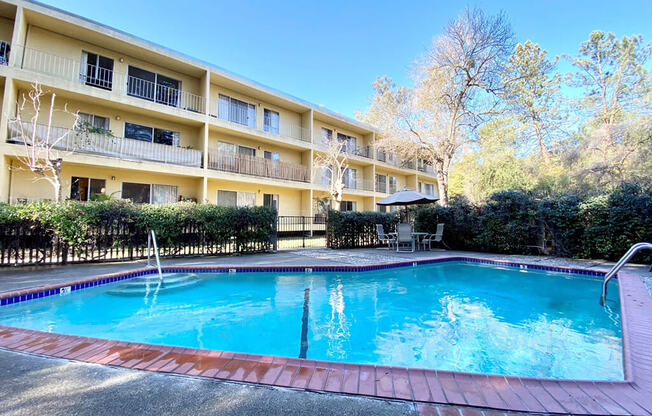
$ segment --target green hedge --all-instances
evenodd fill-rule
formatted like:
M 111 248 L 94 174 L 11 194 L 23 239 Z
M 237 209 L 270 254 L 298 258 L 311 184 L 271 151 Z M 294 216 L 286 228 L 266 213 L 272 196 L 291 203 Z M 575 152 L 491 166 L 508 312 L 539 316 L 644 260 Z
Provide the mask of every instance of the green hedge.
M 376 230 L 376 224 L 382 224 L 386 233 L 394 231 L 398 220 L 398 215 L 394 213 L 366 212 L 343 212 L 331 210 L 328 212 L 327 231 L 327 241 L 328 247 L 337 249 L 363 247 L 374 247 L 379 245 Z
M 420 231 L 434 232 L 437 223 L 445 223 L 444 241 L 454 249 L 514 254 L 533 253 L 533 246 L 545 246 L 550 253 L 558 256 L 616 260 L 625 253 L 630 246 L 640 241 L 652 241 L 652 196 L 649 190 L 635 184 L 623 184 L 604 194 L 584 199 L 575 195 L 565 195 L 554 198 L 537 198 L 531 194 L 513 191 L 504 191 L 493 194 L 485 204 L 475 207 L 463 199 L 453 197 L 449 207 L 425 207 L 416 211 L 414 227 Z M 649 262 L 650 255 L 641 255 L 636 260 Z
M 66 252 L 95 252 L 99 249 L 128 247 L 132 249 L 146 245 L 148 229 L 153 229 L 156 233 L 159 247 L 171 255 L 188 251 L 183 247 L 194 246 L 200 253 L 257 251 L 270 249 L 276 232 L 276 211 L 265 207 L 236 208 L 186 202 L 163 205 L 137 205 L 122 200 L 112 201 L 79 202 L 71 201 L 60 204 L 41 202 L 19 205 L 0 204 L 0 249 L 7 251 L 25 247 L 43 251 L 51 239 L 57 239 L 66 245 Z M 32 242 L 26 243 L 20 239 L 31 238 Z M 49 237 L 36 240 L 37 235 Z

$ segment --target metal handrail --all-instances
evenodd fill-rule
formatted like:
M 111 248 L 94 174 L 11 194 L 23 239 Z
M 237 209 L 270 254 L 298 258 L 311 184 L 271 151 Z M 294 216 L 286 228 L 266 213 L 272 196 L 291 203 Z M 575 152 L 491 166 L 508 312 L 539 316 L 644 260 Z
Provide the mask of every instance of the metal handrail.
M 159 279 L 163 280 L 162 274 L 159 255 L 156 238 L 154 230 L 150 229 L 148 233 L 148 239 L 147 244 L 148 242 L 147 257 L 147 267 L 154 267 L 150 261 L 150 254 L 152 243 L 155 251 L 156 266 L 158 270 Z
M 635 244 L 627 251 L 610 271 L 605 275 L 602 286 L 602 293 L 600 302 L 603 307 L 606 301 L 607 291 L 607 285 L 610 280 L 617 275 L 618 271 L 639 251 L 643 249 L 648 249 L 652 250 L 652 243 L 646 242 L 641 242 L 636 244 Z

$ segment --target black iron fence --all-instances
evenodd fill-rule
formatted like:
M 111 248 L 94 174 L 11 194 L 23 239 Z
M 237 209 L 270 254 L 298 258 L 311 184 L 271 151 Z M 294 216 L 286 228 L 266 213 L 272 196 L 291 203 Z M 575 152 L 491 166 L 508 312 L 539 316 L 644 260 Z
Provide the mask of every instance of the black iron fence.
M 52 230 L 39 224 L 21 223 L 0 225 L 0 266 L 61 264 L 112 261 L 122 261 L 139 259 L 147 257 L 147 230 L 130 222 L 116 221 L 102 225 L 89 227 L 84 238 L 80 241 L 73 243 L 67 241 Z M 272 250 L 274 245 L 274 224 L 269 224 L 264 231 L 258 225 L 244 226 L 236 234 L 231 230 L 205 227 L 197 224 L 188 224 L 177 229 L 174 234 L 174 238 L 160 238 L 158 242 L 160 257 L 177 257 L 262 252 Z
M 316 216 L 279 216 L 277 227 L 277 243 L 278 249 L 306 248 L 311 247 L 326 247 L 326 215 L 318 215 Z

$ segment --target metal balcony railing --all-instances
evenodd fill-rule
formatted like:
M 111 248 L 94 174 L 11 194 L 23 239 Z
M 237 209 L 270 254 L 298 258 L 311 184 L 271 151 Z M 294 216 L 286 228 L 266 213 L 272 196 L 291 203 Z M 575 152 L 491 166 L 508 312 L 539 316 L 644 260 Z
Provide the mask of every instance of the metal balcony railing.
M 99 133 L 72 130 L 59 127 L 51 127 L 49 137 L 47 133 L 47 125 L 38 124 L 34 125 L 28 122 L 22 122 L 22 133 L 20 124 L 10 122 L 8 126 L 8 142 L 31 144 L 34 138 L 42 143 L 52 142 L 58 138 L 63 137 L 63 139 L 55 142 L 52 147 L 58 150 L 102 155 L 134 160 L 143 160 L 195 167 L 200 167 L 202 156 L 200 151 L 162 144 L 107 135 Z
M 308 170 L 305 166 L 301 165 L 238 154 L 221 154 L 214 150 L 208 152 L 208 168 L 215 170 L 248 175 L 278 179 L 305 182 L 309 180 Z
M 116 92 L 196 113 L 205 113 L 205 102 L 204 97 L 181 90 L 172 88 L 149 81 L 134 77 L 105 68 L 89 64 L 84 65 L 79 61 L 29 47 L 19 46 L 23 53 L 22 58 L 15 65 L 25 69 L 67 80 L 79 82 L 86 85 Z
M 376 192 L 385 193 L 387 193 L 387 184 L 383 182 L 376 182 Z
M 8 65 L 9 62 L 10 46 L 9 42 L 2 40 L 0 40 L 0 65 Z

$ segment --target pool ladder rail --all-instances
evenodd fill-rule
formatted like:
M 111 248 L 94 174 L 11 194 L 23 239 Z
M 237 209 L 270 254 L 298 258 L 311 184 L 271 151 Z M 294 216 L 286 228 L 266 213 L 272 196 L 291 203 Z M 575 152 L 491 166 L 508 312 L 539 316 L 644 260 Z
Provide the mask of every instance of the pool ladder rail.
M 638 251 L 646 249 L 652 250 L 652 243 L 646 242 L 642 242 L 635 244 L 627 251 L 610 271 L 605 275 L 602 286 L 602 292 L 600 301 L 601 305 L 605 305 L 607 293 L 607 286 L 609 282 L 613 277 L 617 277 L 617 274 L 620 270 Z
M 151 258 L 150 254 L 152 246 L 153 245 L 156 263 L 156 266 L 158 270 L 159 279 L 162 281 L 163 279 L 162 272 L 160 264 L 159 252 L 158 250 L 156 236 L 154 230 L 151 228 L 148 232 L 147 247 L 147 267 L 155 267 L 151 263 Z

